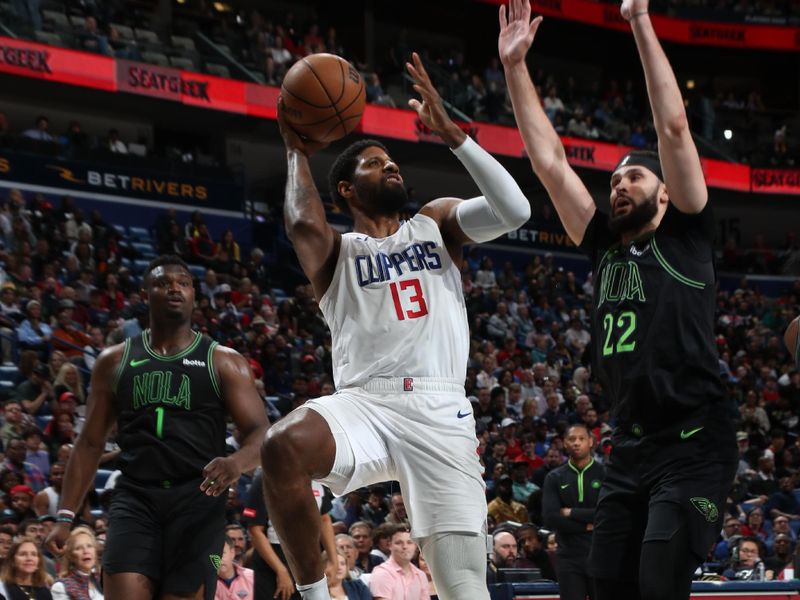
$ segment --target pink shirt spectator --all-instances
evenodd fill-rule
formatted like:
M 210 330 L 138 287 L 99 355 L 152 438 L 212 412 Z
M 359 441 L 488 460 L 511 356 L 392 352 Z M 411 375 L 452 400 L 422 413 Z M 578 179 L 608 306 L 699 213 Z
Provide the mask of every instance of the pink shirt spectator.
M 400 566 L 391 558 L 376 567 L 371 574 L 369 586 L 371 594 L 376 598 L 384 598 L 388 600 L 430 600 L 427 578 L 423 571 L 410 563 L 410 573 L 405 574 Z
M 253 570 L 233 565 L 235 576 L 228 587 L 222 579 L 218 578 L 214 600 L 255 600 L 254 587 L 254 574 Z

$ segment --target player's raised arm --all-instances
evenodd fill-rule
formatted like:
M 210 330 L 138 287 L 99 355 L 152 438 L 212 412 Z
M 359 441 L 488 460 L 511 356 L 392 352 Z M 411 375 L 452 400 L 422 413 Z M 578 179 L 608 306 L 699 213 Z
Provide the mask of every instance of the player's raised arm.
M 99 461 L 104 449 L 106 440 L 117 416 L 114 406 L 114 381 L 123 351 L 123 345 L 119 344 L 103 351 L 98 357 L 92 372 L 87 408 L 86 420 L 66 467 L 60 500 L 58 522 L 48 538 L 47 546 L 55 553 L 60 553 L 69 533 L 72 519 L 79 510 L 86 494 L 95 477 Z
M 624 0 L 621 7 L 622 16 L 630 22 L 645 75 L 648 94 L 658 140 L 659 156 L 670 201 L 682 212 L 699 213 L 706 205 L 708 194 L 698 153 L 690 132 L 682 96 L 673 71 L 657 37 L 648 13 L 648 0 Z
M 213 458 L 203 471 L 204 480 L 199 488 L 207 494 L 217 496 L 226 492 L 229 486 L 237 481 L 241 473 L 255 469 L 260 463 L 260 448 L 269 424 L 264 405 L 255 386 L 250 366 L 241 354 L 229 348 L 217 346 L 214 351 L 214 360 L 220 383 L 220 392 L 226 407 L 242 437 L 240 449 L 229 456 Z
M 464 201 L 450 198 L 437 200 L 425 206 L 421 211 L 438 222 L 452 256 L 460 256 L 460 245 L 464 243 L 488 241 L 524 225 L 530 217 L 530 204 L 513 178 L 493 157 L 470 138 L 451 120 L 417 53 L 412 53 L 412 63 L 407 63 L 406 67 L 415 81 L 414 88 L 421 96 L 421 100 L 413 99 L 408 103 L 418 114 L 423 123 L 446 142 L 465 167 L 484 195 Z
M 508 6 L 500 6 L 500 31 L 498 47 L 517 124 L 533 169 L 551 198 L 567 233 L 576 245 L 580 244 L 587 226 L 596 211 L 595 204 L 587 189 L 568 163 L 565 150 L 558 135 L 544 112 L 525 63 L 525 58 L 543 17 L 530 18 L 530 4 L 528 0 L 510 0 Z
M 292 242 L 302 268 L 312 285 L 317 301 L 321 299 L 331 282 L 342 236 L 327 223 L 325 212 L 319 193 L 314 183 L 308 160 L 313 153 L 325 146 L 325 144 L 302 140 L 285 120 L 279 103 L 278 122 L 287 152 L 287 165 L 288 169 L 284 209 L 284 220 L 287 234 Z

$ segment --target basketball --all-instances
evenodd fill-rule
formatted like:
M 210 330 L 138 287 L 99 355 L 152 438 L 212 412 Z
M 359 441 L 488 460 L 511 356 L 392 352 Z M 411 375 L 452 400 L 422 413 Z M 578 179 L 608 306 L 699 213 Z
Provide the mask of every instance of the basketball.
M 347 61 L 336 55 L 321 53 L 307 56 L 297 61 L 286 74 L 281 88 L 282 106 L 286 120 L 299 134 L 311 140 L 328 143 L 340 139 L 349 133 L 358 125 L 364 110 L 366 96 L 364 82 L 358 70 Z

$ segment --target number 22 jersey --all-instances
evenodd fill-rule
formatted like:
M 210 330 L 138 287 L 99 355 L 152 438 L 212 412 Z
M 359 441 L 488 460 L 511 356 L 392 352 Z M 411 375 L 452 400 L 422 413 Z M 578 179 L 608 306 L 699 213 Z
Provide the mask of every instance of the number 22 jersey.
M 649 434 L 711 409 L 724 398 L 714 334 L 716 279 L 713 261 L 713 218 L 709 204 L 698 214 L 684 214 L 670 204 L 658 228 L 625 245 L 608 229 L 608 216 L 597 210 L 587 229 L 580 248 L 590 256 L 595 274 L 592 321 L 592 355 L 593 367 L 610 399 L 613 411 L 622 427 L 635 435 Z
M 461 384 L 465 380 L 469 346 L 469 331 L 459 268 L 454 264 L 445 246 L 437 222 L 420 213 L 404 222 L 394 234 L 385 238 L 373 238 L 361 233 L 342 234 L 341 247 L 332 282 L 320 301 L 320 308 L 331 330 L 334 380 L 337 389 L 361 386 L 374 377 L 432 377 L 456 380 Z

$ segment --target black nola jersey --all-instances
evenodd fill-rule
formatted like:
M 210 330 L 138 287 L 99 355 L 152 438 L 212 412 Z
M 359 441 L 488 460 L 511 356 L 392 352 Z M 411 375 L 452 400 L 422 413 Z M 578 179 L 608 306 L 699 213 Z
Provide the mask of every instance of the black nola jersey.
M 217 343 L 199 334 L 187 348 L 171 356 L 160 355 L 149 346 L 149 329 L 139 336 L 127 339 L 114 384 L 115 402 L 118 413 L 118 443 L 121 449 L 121 469 L 124 476 L 138 482 L 166 487 L 200 477 L 206 464 L 215 457 L 225 455 L 226 413 L 213 363 L 213 353 Z
M 595 274 L 592 320 L 592 355 L 593 367 L 612 403 L 612 409 L 622 427 L 635 435 L 658 431 L 707 409 L 724 397 L 714 334 L 716 278 L 713 262 L 713 217 L 709 204 L 698 214 L 684 214 L 670 204 L 658 229 L 624 245 L 608 228 L 608 216 L 597 210 L 587 229 L 580 248 L 590 256 Z

